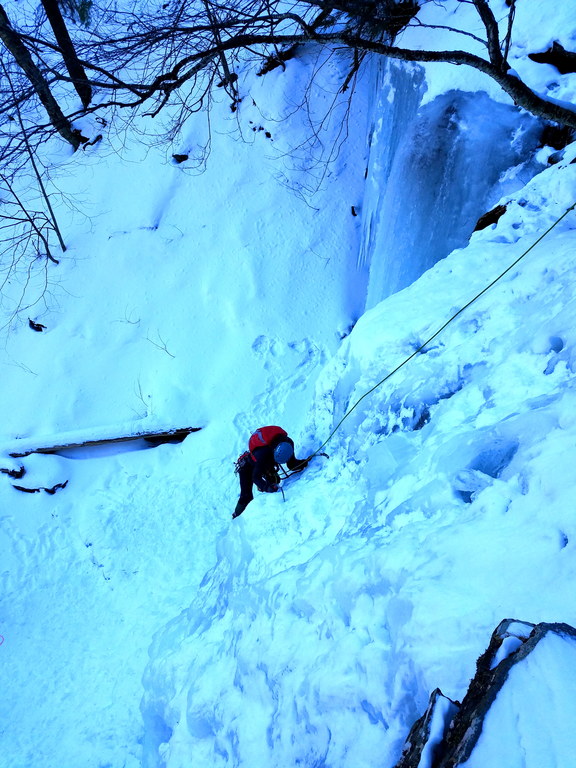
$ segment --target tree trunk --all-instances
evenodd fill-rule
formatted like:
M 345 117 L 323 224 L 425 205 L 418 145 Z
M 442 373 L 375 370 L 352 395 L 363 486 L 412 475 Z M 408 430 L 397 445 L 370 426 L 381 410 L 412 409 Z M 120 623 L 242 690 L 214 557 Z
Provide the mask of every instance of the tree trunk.
M 52 94 L 44 77 L 32 58 L 30 53 L 23 43 L 18 33 L 11 27 L 10 22 L 3 7 L 0 4 L 0 39 L 13 56 L 16 62 L 24 72 L 46 110 L 51 123 L 61 136 L 76 150 L 80 143 L 80 134 L 73 130 L 69 120 L 65 116 Z
M 65 22 L 60 10 L 57 0 L 40 0 L 49 21 L 60 49 L 65 64 L 72 81 L 84 107 L 87 108 L 90 103 L 92 96 L 92 89 L 82 65 L 78 59 L 73 43 L 71 39 Z

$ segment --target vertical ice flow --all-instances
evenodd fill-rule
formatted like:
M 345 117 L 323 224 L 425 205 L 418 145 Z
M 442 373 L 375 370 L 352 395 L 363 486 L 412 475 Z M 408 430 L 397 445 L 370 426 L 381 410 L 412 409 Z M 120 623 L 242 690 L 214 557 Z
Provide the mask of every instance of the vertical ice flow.
M 531 157 L 538 141 L 538 122 L 510 106 L 495 102 L 485 92 L 450 91 L 422 105 L 426 89 L 423 69 L 387 63 L 376 66 L 373 128 L 369 139 L 370 149 L 365 200 L 363 206 L 363 241 L 358 260 L 358 268 L 369 272 L 366 309 L 409 285 L 428 269 L 455 249 L 466 245 L 480 216 L 516 187 L 525 184 L 537 169 Z

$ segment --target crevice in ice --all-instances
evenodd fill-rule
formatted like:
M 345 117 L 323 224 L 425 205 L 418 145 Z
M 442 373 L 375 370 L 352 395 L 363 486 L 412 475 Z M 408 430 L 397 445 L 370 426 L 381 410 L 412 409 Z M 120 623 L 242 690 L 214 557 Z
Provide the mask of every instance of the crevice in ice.
M 566 346 L 564 340 L 558 336 L 551 336 L 549 342 L 549 351 L 552 353 L 544 370 L 545 375 L 553 374 L 559 364 L 564 364 L 571 373 L 576 373 L 576 354 L 574 345 Z
M 389 726 L 382 714 L 382 712 L 374 707 L 375 706 L 365 699 L 360 702 L 362 707 L 362 708 L 367 714 L 371 724 L 376 725 L 380 724 L 387 730 Z
M 173 731 L 161 715 L 162 705 L 158 703 L 147 706 L 142 712 L 145 736 L 142 743 L 144 759 L 143 764 L 143 768 L 151 768 L 152 764 L 156 768 L 164 768 L 165 763 L 161 760 L 153 764 L 147 759 L 149 755 L 159 755 L 159 750 L 162 744 L 168 743 L 172 737 Z
M 499 478 L 512 461 L 519 448 L 519 440 L 494 437 L 491 442 L 478 453 L 468 465 L 466 469 L 459 472 L 456 477 L 454 484 L 454 488 L 457 496 L 467 503 L 472 503 L 475 494 L 492 484 L 492 480 Z
M 376 430 L 378 434 L 388 435 L 400 432 L 410 432 L 420 430 L 428 424 L 432 417 L 432 408 L 443 400 L 449 399 L 462 389 L 468 380 L 465 371 L 454 380 L 444 382 L 436 392 L 431 389 L 426 392 L 412 393 L 401 397 L 397 394 L 390 397 L 388 401 L 388 406 L 384 414 L 380 414 L 380 428 Z

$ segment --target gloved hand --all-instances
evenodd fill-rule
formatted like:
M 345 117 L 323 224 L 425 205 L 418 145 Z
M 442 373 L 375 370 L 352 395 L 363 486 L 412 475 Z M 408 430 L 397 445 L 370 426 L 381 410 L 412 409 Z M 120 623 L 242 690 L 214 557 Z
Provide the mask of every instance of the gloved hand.
M 275 483 L 270 483 L 265 487 L 264 491 L 267 493 L 271 493 L 279 491 L 279 485 Z

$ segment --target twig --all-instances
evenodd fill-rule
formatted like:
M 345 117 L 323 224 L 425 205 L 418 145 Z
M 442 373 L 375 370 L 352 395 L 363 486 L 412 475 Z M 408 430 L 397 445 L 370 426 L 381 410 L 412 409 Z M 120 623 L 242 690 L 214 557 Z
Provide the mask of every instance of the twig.
M 157 330 L 157 333 L 160 343 L 155 342 L 147 336 L 146 338 L 152 345 L 165 352 L 172 358 L 175 358 L 175 355 L 174 355 L 168 351 L 166 344 L 160 335 L 160 334 Z
M 19 104 L 16 96 L 12 81 L 4 63 L 2 61 L 2 67 L 5 75 L 8 81 L 12 92 L 14 105 L 22 133 L 23 140 L 42 194 L 47 206 L 50 216 L 51 223 L 56 234 L 62 251 L 66 252 L 66 246 L 62 237 L 60 229 L 46 190 L 40 173 L 35 160 L 25 127 L 23 122 Z M 54 259 L 48 254 L 52 261 L 58 262 Z

